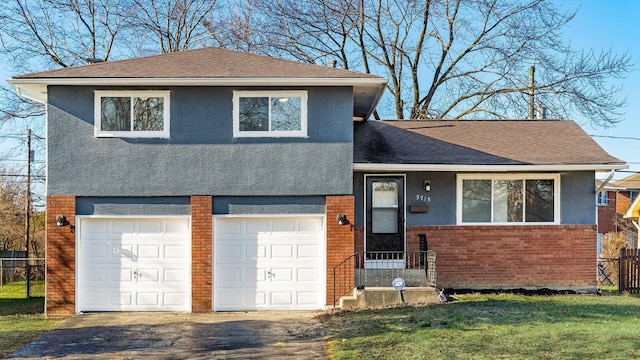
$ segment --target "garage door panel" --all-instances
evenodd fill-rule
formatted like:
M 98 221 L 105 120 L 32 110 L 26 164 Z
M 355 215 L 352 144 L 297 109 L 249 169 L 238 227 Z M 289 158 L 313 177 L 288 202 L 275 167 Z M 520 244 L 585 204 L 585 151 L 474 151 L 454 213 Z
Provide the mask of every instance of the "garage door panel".
M 271 292 L 271 303 L 272 307 L 292 307 L 295 305 L 293 301 L 293 293 L 291 292 L 282 292 L 275 291 Z
M 302 306 L 313 306 L 317 304 L 317 301 L 319 294 L 317 291 L 310 291 L 306 292 L 302 291 L 298 291 L 296 294 L 297 305 Z
M 125 236 L 125 237 L 134 232 L 135 221 L 131 221 L 120 220 L 116 221 L 113 221 L 110 223 L 111 225 L 110 233 L 113 234 L 121 235 Z
M 271 257 L 274 259 L 293 259 L 294 257 L 294 246 L 292 245 L 272 245 L 271 248 Z
M 261 236 L 267 232 L 268 226 L 268 220 L 254 220 L 245 222 L 244 221 L 243 234 L 247 235 L 251 237 L 257 236 Z
M 184 269 L 165 269 L 164 272 L 164 282 L 167 283 L 175 282 L 179 283 L 183 283 L 187 281 L 188 280 L 187 273 Z
M 181 293 L 164 293 L 163 304 L 168 306 L 172 306 L 183 307 L 186 305 L 186 300 L 183 294 Z
M 318 246 L 314 244 L 315 245 L 298 245 L 297 250 L 299 260 L 300 259 L 315 259 L 319 258 L 320 250 Z
M 138 221 L 138 227 L 137 232 L 140 233 L 146 233 L 157 234 L 163 231 L 162 227 L 163 223 L 159 221 L 145 220 L 143 221 Z
M 137 292 L 136 297 L 137 295 L 137 305 L 142 306 L 151 306 L 156 307 L 160 305 L 159 298 L 160 297 L 159 293 L 155 292 Z
M 164 248 L 164 252 L 165 256 L 163 256 L 167 259 L 173 259 L 186 260 L 188 257 L 188 253 L 187 248 L 186 246 L 178 245 L 166 245 Z
M 296 278 L 298 282 L 317 282 L 320 280 L 319 277 L 319 273 L 317 269 L 313 268 L 298 268 L 297 270 L 297 274 Z
M 221 261 L 226 261 L 231 262 L 235 260 L 238 260 L 242 258 L 242 247 L 238 244 L 226 244 L 218 247 L 217 250 L 219 257 Z
M 150 269 L 138 268 L 137 271 L 137 282 L 142 283 L 160 283 L 159 269 Z
M 79 311 L 189 311 L 190 278 L 189 219 L 102 219 L 81 219 L 81 229 L 79 239 L 79 269 L 78 273 Z M 182 229 L 182 234 L 175 233 L 167 235 L 166 229 Z M 106 300 L 98 301 L 99 297 Z
M 322 217 L 315 218 L 275 217 L 255 218 L 218 218 L 214 224 L 214 311 L 266 310 L 310 310 L 322 308 L 324 303 L 324 267 L 325 261 L 323 253 L 324 246 L 324 222 Z
M 138 246 L 138 260 L 140 261 L 149 260 L 149 259 L 153 260 L 160 259 L 160 253 L 161 253 L 159 245 L 140 245 L 142 246 Z
M 293 282 L 293 269 L 291 268 L 272 268 L 271 271 L 272 275 L 271 276 L 271 282 L 280 282 L 278 283 L 285 282 Z

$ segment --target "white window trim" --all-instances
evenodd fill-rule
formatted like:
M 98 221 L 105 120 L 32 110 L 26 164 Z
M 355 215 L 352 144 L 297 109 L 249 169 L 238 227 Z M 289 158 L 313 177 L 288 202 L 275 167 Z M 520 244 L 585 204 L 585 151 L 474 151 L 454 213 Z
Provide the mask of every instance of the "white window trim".
M 98 90 L 94 92 L 94 133 L 96 137 L 115 137 L 138 138 L 170 138 L 170 91 L 166 90 L 129 90 L 107 91 Z M 163 131 L 103 131 L 101 128 L 101 99 L 104 97 L 162 97 L 164 101 L 163 116 L 164 114 Z
M 457 174 L 456 197 L 456 221 L 457 225 L 490 226 L 502 225 L 515 226 L 542 225 L 556 225 L 560 224 L 560 174 L 530 174 L 526 173 L 520 174 L 501 174 L 488 173 L 484 174 Z M 535 180 L 538 179 L 549 179 L 554 180 L 554 222 L 462 222 L 462 209 L 463 195 L 462 188 L 463 180 Z M 493 206 L 491 206 L 491 219 L 493 219 Z
M 234 91 L 233 96 L 233 138 L 252 137 L 307 137 L 307 104 L 308 96 L 307 91 L 300 90 L 290 91 L 281 91 Z M 240 131 L 239 116 L 239 99 L 243 97 L 301 97 L 301 129 L 296 131 Z

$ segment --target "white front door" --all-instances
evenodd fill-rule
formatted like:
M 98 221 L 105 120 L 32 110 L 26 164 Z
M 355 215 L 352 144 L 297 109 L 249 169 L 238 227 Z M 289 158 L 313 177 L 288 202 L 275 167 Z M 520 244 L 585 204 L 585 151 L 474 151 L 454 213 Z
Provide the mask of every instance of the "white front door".
M 325 243 L 324 218 L 320 216 L 299 216 L 295 217 L 279 216 L 268 217 L 226 218 L 214 218 L 214 311 L 273 310 L 314 310 L 323 308 L 325 301 Z
M 190 311 L 190 218 L 80 218 L 77 250 L 78 268 L 78 300 L 77 311 Z

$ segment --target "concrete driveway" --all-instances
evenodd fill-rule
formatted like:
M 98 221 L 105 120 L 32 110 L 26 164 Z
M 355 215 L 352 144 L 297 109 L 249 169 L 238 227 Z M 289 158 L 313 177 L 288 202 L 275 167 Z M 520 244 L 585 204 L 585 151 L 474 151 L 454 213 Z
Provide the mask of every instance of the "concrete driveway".
M 321 313 L 305 312 L 249 312 L 245 313 L 219 313 L 197 314 L 173 313 L 94 313 L 78 315 L 64 322 L 62 326 L 46 334 L 31 344 L 14 353 L 11 358 L 36 358 L 49 357 L 67 359 L 132 359 L 143 358 L 178 359 L 326 359 L 322 325 L 315 317 Z

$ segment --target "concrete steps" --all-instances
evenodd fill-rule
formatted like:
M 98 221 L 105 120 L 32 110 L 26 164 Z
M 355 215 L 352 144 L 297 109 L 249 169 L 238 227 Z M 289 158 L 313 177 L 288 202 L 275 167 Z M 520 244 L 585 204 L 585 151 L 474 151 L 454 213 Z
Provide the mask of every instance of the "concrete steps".
M 391 287 L 370 287 L 372 288 L 354 289 L 353 295 L 340 297 L 339 307 L 344 310 L 348 310 L 391 306 L 405 304 L 415 304 L 436 303 L 438 300 L 438 292 L 435 288 L 429 287 L 408 287 L 402 290 L 402 297 L 400 292 Z

